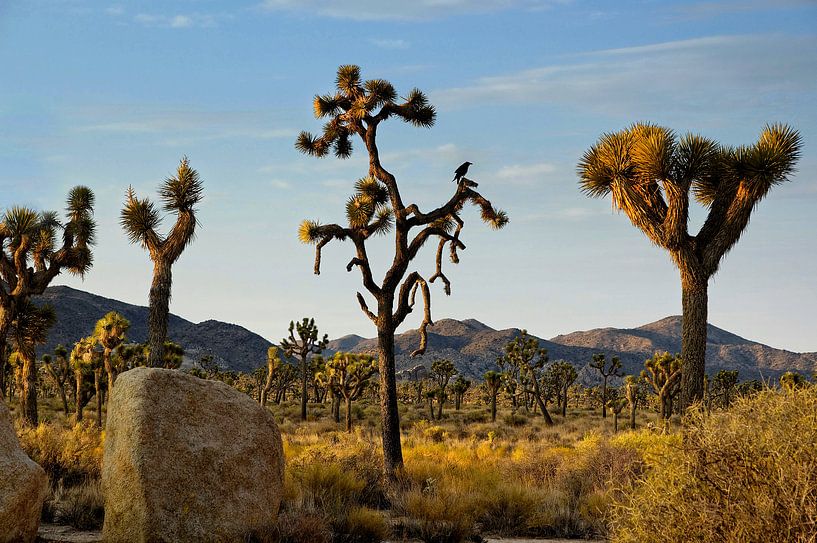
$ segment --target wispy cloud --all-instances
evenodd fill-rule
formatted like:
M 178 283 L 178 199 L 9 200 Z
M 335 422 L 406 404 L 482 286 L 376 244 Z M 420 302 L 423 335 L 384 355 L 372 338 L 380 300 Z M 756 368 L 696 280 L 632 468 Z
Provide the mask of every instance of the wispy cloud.
M 678 17 L 688 19 L 704 19 L 744 12 L 787 9 L 806 7 L 815 7 L 814 0 L 722 0 L 716 1 L 698 2 L 674 6 L 671 11 Z
M 173 15 L 138 13 L 133 19 L 135 23 L 150 27 L 182 29 L 185 28 L 211 28 L 216 26 L 223 16 L 212 14 L 171 14 Z
M 555 172 L 556 168 L 553 164 L 545 162 L 531 164 L 517 164 L 504 166 L 498 170 L 495 177 L 502 180 L 506 183 L 524 185 L 536 185 L 546 176 Z
M 417 0 L 410 2 L 384 2 L 380 0 L 351 0 L 343 3 L 333 0 L 264 0 L 260 6 L 266 11 L 286 11 L 318 15 L 326 17 L 364 21 L 375 20 L 403 20 L 408 21 L 427 20 L 459 15 L 488 13 L 511 9 L 538 10 L 548 9 L 554 6 L 571 2 L 568 0 Z
M 247 111 L 208 111 L 162 110 L 139 106 L 117 106 L 78 111 L 71 115 L 74 131 L 89 133 L 107 133 L 113 135 L 149 135 L 157 138 L 163 144 L 173 146 L 184 145 L 191 142 L 238 138 L 260 140 L 267 140 L 283 138 L 294 138 L 298 131 L 284 127 L 276 127 L 277 121 L 265 112 Z
M 370 39 L 368 42 L 378 47 L 385 49 L 408 49 L 411 45 L 406 40 L 400 39 Z
M 590 112 L 639 118 L 655 115 L 689 115 L 700 110 L 709 115 L 714 110 L 748 110 L 761 105 L 772 115 L 777 107 L 799 102 L 801 96 L 814 93 L 817 88 L 817 37 L 765 35 L 760 36 L 718 36 L 599 51 L 567 58 L 565 63 L 547 65 L 508 74 L 479 78 L 469 85 L 431 93 L 432 100 L 443 107 L 452 108 L 490 103 L 505 104 L 548 104 L 571 107 Z

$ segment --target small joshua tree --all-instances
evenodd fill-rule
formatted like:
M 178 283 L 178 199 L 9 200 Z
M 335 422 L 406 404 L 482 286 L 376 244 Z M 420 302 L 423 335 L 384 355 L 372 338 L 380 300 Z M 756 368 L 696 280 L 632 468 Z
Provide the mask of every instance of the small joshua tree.
M 36 347 L 46 342 L 48 333 L 56 320 L 56 314 L 51 306 L 37 306 L 27 299 L 23 304 L 17 307 L 11 337 L 14 350 L 13 355 L 16 363 L 21 369 L 22 389 L 20 398 L 24 421 L 29 425 L 34 426 L 38 425 L 37 389 Z
M 528 391 L 527 387 L 528 383 L 533 387 L 531 391 L 547 426 L 554 424 L 543 399 L 540 384 L 541 373 L 548 360 L 547 350 L 539 347 L 539 340 L 528 336 L 527 330 L 522 330 L 514 339 L 505 346 L 505 355 L 498 360 L 500 367 L 507 367 L 517 368 L 521 387 L 524 393 Z
M 614 206 L 623 212 L 652 242 L 668 251 L 680 272 L 683 314 L 681 355 L 684 360 L 681 404 L 687 406 L 702 399 L 707 335 L 708 281 L 717 271 L 724 256 L 737 242 L 748 225 L 752 211 L 774 186 L 787 180 L 800 156 L 801 138 L 798 132 L 785 125 L 771 125 L 764 128 L 757 142 L 752 145 L 735 148 L 722 145 L 697 135 L 687 134 L 679 139 L 670 129 L 648 124 L 635 124 L 621 131 L 605 134 L 585 153 L 578 166 L 581 188 L 588 196 L 601 197 L 611 193 Z M 709 209 L 708 216 L 696 236 L 688 233 L 690 191 L 698 202 Z
M 454 394 L 455 402 L 455 410 L 459 411 L 465 394 L 471 386 L 471 381 L 466 379 L 459 375 L 452 385 L 452 390 Z
M 804 376 L 797 372 L 789 371 L 783 374 L 780 378 L 780 383 L 782 388 L 787 391 L 791 391 L 806 386 L 808 383 Z
M 126 341 L 126 334 L 130 327 L 130 322 L 120 314 L 112 310 L 97 322 L 94 331 L 94 336 L 103 349 L 103 360 L 104 368 L 107 374 L 108 382 L 108 394 L 112 390 L 117 376 L 117 369 L 112 360 L 112 355 L 115 350 Z
M 490 396 L 491 416 L 492 423 L 496 421 L 497 407 L 497 397 L 500 389 L 503 383 L 503 375 L 499 372 L 493 371 L 489 371 L 482 375 Z
M 319 340 L 319 333 L 318 328 L 315 324 L 314 318 L 305 318 L 300 322 L 291 321 L 288 330 L 289 336 L 281 340 L 280 344 L 286 355 L 292 357 L 296 357 L 300 360 L 301 380 L 301 420 L 305 421 L 307 417 L 308 390 L 310 378 L 309 372 L 310 366 L 309 360 L 312 355 L 320 354 L 326 347 L 328 343 L 328 335 L 324 334 L 323 338 Z
M 345 401 L 345 427 L 347 432 L 351 432 L 352 426 L 352 402 L 358 398 L 365 390 L 369 383 L 370 378 L 377 372 L 377 364 L 373 356 L 362 354 L 338 352 L 331 358 L 326 361 L 327 370 Z
M 715 393 L 720 396 L 722 408 L 727 408 L 731 405 L 732 397 L 737 386 L 739 372 L 736 370 L 720 370 L 715 376 L 712 383 L 714 390 L 710 393 Z
M 156 232 L 162 219 L 156 206 L 147 198 L 139 199 L 131 186 L 127 191 L 125 205 L 121 212 L 120 222 L 131 243 L 138 243 L 147 250 L 154 266 L 152 283 L 149 296 L 148 341 L 150 351 L 148 367 L 162 367 L 165 362 L 164 353 L 167 331 L 172 284 L 172 267 L 189 244 L 193 241 L 197 222 L 195 206 L 202 200 L 203 188 L 197 172 L 189 166 L 188 158 L 184 157 L 180 162 L 176 176 L 166 179 L 158 191 L 165 211 L 176 213 L 176 221 L 166 238 Z
M 629 409 L 629 422 L 630 428 L 634 430 L 636 427 L 636 411 L 638 399 L 638 381 L 636 377 L 632 375 L 628 375 L 625 379 L 625 394 Z
M 438 400 L 438 408 L 436 418 L 441 420 L 443 412 L 443 406 L 447 396 L 446 392 L 450 379 L 459 372 L 450 360 L 446 359 L 440 359 L 432 362 L 431 373 L 436 385 L 435 394 Z
M 568 394 L 570 388 L 577 378 L 578 374 L 572 364 L 563 360 L 560 360 L 553 363 L 548 369 L 549 379 L 553 384 L 559 399 L 559 403 L 562 417 L 566 417 L 566 413 Z
M 54 278 L 65 270 L 82 277 L 91 267 L 96 224 L 93 219 L 94 194 L 88 187 L 78 186 L 70 191 L 67 199 L 65 224 L 60 223 L 57 212 L 39 212 L 23 207 L 10 207 L 0 218 L 0 370 L 5 370 L 8 335 L 19 308 L 23 308 L 32 296 L 42 294 Z M 0 371 L 0 397 L 5 393 L 5 371 Z
M 655 353 L 653 357 L 645 361 L 645 370 L 641 371 L 641 376 L 652 388 L 658 397 L 660 409 L 660 416 L 662 420 L 668 420 L 672 413 L 673 398 L 678 392 L 683 364 L 681 357 L 665 353 Z
M 306 221 L 300 225 L 299 238 L 304 242 L 316 245 L 314 272 L 320 274 L 321 249 L 332 241 L 350 240 L 355 248 L 355 255 L 346 266 L 347 272 L 358 267 L 365 288 L 378 304 L 375 312 L 371 311 L 363 295 L 357 294 L 361 310 L 377 327 L 379 369 L 381 384 L 381 423 L 385 472 L 391 480 L 403 464 L 400 432 L 395 369 L 394 333 L 414 308 L 415 294 L 419 288 L 423 299 L 423 320 L 420 326 L 420 344 L 414 355 L 424 354 L 427 344 L 427 328 L 432 325 L 429 283 L 441 279 L 446 294 L 450 294 L 450 283 L 442 269 L 442 255 L 447 244 L 453 264 L 459 261 L 458 251 L 466 248 L 460 237 L 464 223 L 461 214 L 466 203 L 473 203 L 481 209 L 482 219 L 496 229 L 508 223 L 507 214 L 496 210 L 475 188 L 477 184 L 463 177 L 458 182 L 453 196 L 442 206 L 424 213 L 417 204 L 406 204 L 396 178 L 381 161 L 377 141 L 378 128 L 389 118 L 397 118 L 419 127 L 432 127 L 437 113 L 423 93 L 415 88 L 402 100 L 390 82 L 379 79 L 363 81 L 358 66 L 347 65 L 338 68 L 335 93 L 314 97 L 315 117 L 328 119 L 320 136 L 302 132 L 297 139 L 296 149 L 309 155 L 323 157 L 332 152 L 339 158 L 348 158 L 352 153 L 352 139 L 357 136 L 365 146 L 369 167 L 367 176 L 359 180 L 346 206 L 347 226 Z M 393 231 L 394 255 L 381 283 L 375 279 L 367 250 L 367 243 L 373 236 L 384 235 Z M 427 280 L 418 271 L 406 272 L 425 243 L 437 239 L 436 272 Z
M 276 373 L 281 366 L 282 362 L 279 353 L 278 347 L 270 346 L 267 353 L 267 364 L 266 368 L 265 381 L 261 391 L 259 400 L 262 407 L 265 407 L 268 400 L 269 393 L 272 389 Z
M 64 413 L 67 417 L 69 409 L 66 392 L 66 382 L 71 374 L 70 364 L 67 349 L 62 345 L 58 345 L 55 349 L 53 357 L 47 354 L 42 357 L 43 366 L 59 392 L 63 407 Z
M 601 375 L 603 380 L 601 396 L 602 413 L 602 417 L 606 419 L 606 405 L 608 400 L 607 391 L 607 384 L 610 376 L 621 377 L 620 370 L 622 366 L 619 358 L 614 355 L 608 365 L 604 354 L 599 353 L 593 355 L 590 367 L 596 369 Z
M 620 397 L 617 390 L 613 388 L 612 393 L 607 405 L 613 413 L 614 423 L 614 432 L 618 432 L 618 419 L 620 414 L 628 404 L 628 400 L 624 397 Z

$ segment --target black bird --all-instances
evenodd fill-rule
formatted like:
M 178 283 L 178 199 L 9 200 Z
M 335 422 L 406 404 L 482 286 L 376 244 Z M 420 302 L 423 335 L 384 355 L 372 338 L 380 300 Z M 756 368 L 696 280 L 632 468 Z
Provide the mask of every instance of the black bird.
M 458 182 L 464 177 L 468 170 L 470 165 L 473 163 L 466 161 L 455 170 L 455 176 L 452 181 Z

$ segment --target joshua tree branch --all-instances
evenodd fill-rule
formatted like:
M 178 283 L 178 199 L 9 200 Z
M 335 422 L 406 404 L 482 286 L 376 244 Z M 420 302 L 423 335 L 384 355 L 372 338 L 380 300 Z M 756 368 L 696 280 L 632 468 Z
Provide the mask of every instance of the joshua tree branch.
M 447 241 L 446 239 L 440 239 L 436 254 L 436 273 L 430 277 L 429 282 L 432 283 L 438 278 L 442 280 L 444 284 L 444 290 L 446 295 L 450 295 L 451 291 L 450 282 L 442 271 L 442 253 Z M 452 252 L 455 250 L 452 242 Z
M 434 324 L 431 318 L 431 300 L 429 288 L 426 282 L 423 278 L 418 276 L 415 286 L 412 290 L 411 303 L 413 306 L 414 293 L 418 285 L 421 289 L 424 303 L 424 318 L 418 330 L 420 335 L 420 343 L 419 348 L 412 352 L 410 356 L 413 357 L 424 354 L 427 346 L 427 327 Z
M 420 276 L 418 272 L 411 272 L 401 285 L 398 296 L 398 307 L 393 316 L 395 326 L 400 326 L 410 312 L 412 312 L 414 303 L 413 296 L 414 289 Z M 410 300 L 410 294 L 412 295 Z
M 364 313 L 372 322 L 377 323 L 377 316 L 372 313 L 368 307 L 366 303 L 365 299 L 361 293 L 357 291 L 357 298 L 361 308 Z

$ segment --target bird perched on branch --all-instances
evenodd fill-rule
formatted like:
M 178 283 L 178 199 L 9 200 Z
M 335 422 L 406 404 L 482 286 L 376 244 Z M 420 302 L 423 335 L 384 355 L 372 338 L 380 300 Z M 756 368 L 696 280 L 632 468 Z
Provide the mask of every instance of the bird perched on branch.
M 470 165 L 473 163 L 466 161 L 455 170 L 455 176 L 452 181 L 458 182 L 464 177 L 468 170 Z

